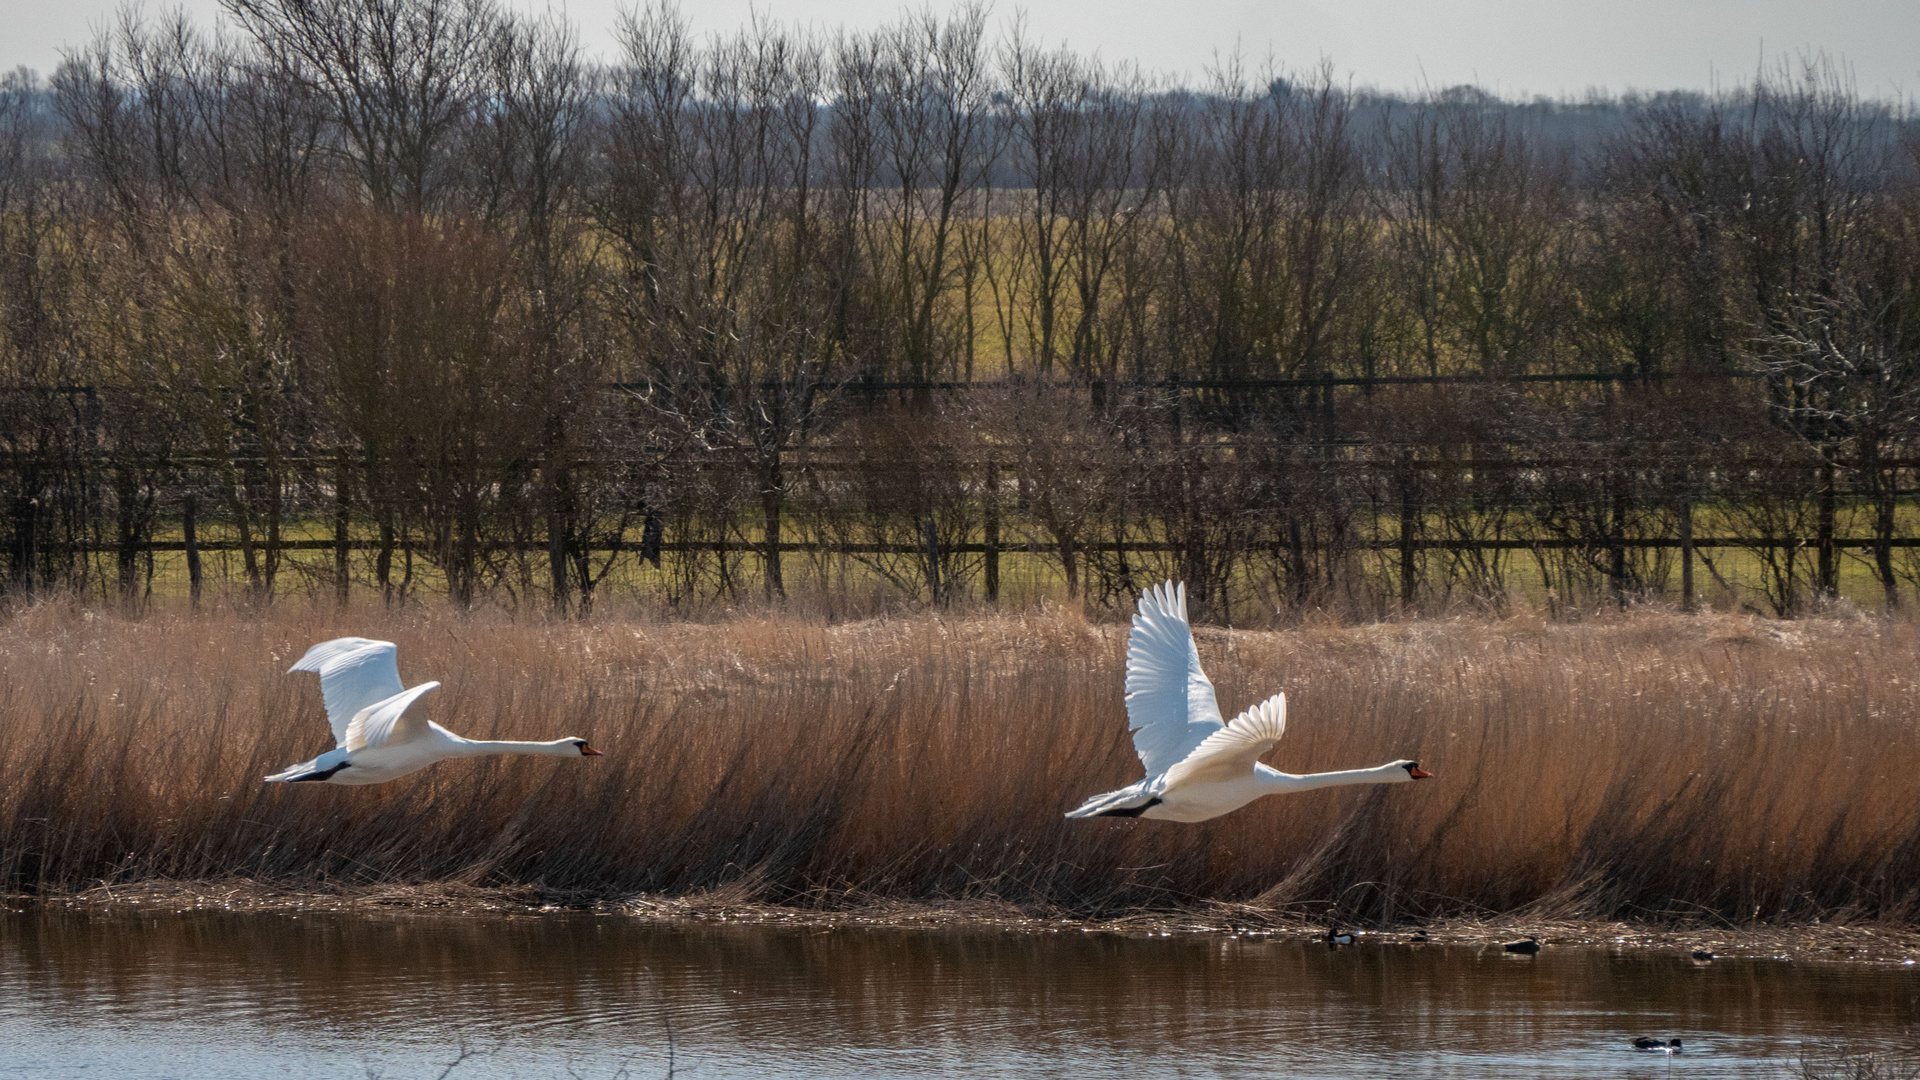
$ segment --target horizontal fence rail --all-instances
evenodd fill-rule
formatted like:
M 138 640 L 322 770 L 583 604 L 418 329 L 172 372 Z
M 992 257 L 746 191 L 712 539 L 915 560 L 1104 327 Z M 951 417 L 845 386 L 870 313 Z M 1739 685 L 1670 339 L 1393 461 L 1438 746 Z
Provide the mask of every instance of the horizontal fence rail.
M 1789 613 L 1806 600 L 1850 595 L 1891 605 L 1920 583 L 1920 444 L 1824 442 L 1787 428 L 1751 390 L 1735 426 L 1711 429 L 1717 395 L 1643 424 L 1645 409 L 1669 405 L 1605 388 L 1760 379 L 1762 372 L 1666 373 L 1627 369 L 1584 372 L 1223 379 L 770 381 L 748 387 L 762 404 L 799 394 L 807 421 L 719 433 L 678 429 L 640 397 L 734 393 L 739 386 L 602 382 L 634 402 L 583 417 L 584 433 L 527 436 L 489 457 L 462 441 L 359 446 L 354 432 L 324 423 L 263 434 L 235 427 L 225 443 L 142 441 L 138 395 L 112 386 L 13 387 L 14 401 L 65 394 L 55 438 L 0 446 L 0 595 L 66 587 L 134 602 L 215 584 L 311 592 L 442 591 L 461 604 L 497 589 L 519 602 L 546 596 L 557 609 L 626 588 L 637 595 L 782 596 L 789 582 L 867 579 L 914 602 L 999 597 L 1010 574 L 1023 590 L 1120 597 L 1142 573 L 1182 575 L 1213 597 L 1265 595 L 1283 609 L 1338 602 L 1373 615 L 1520 595 L 1579 606 L 1672 595 L 1693 606 L 1697 566 L 1727 601 Z M 1389 395 L 1363 407 L 1359 394 L 1399 387 L 1550 386 L 1602 387 L 1570 407 L 1562 398 Z M 903 395 L 961 394 L 960 408 Z M 1070 393 L 1025 401 L 1018 394 L 1033 386 Z M 1103 419 L 1054 430 L 1064 412 Z
M 1661 382 L 1687 380 L 1745 380 L 1769 377 L 1767 372 L 1740 370 L 1671 371 L 1627 368 L 1579 372 L 1468 373 L 1415 375 L 1337 375 L 1332 372 L 1290 377 L 1254 378 L 1065 379 L 1049 378 L 1021 379 L 909 380 L 859 376 L 830 380 L 760 380 L 749 385 L 764 391 L 799 393 L 875 392 L 892 393 L 932 391 L 963 392 L 1034 388 L 1089 391 L 1182 390 L 1239 391 L 1407 386 L 1575 384 Z M 63 384 L 0 386 L 0 392 L 93 399 L 117 393 L 137 393 L 131 386 Z M 632 392 L 664 390 L 727 389 L 728 384 L 695 384 L 640 380 L 619 380 L 599 384 L 609 389 Z
M 1587 551 L 1707 548 L 1798 550 L 1827 546 L 1841 549 L 1920 548 L 1920 537 L 1864 538 L 1761 538 L 1705 537 L 1693 539 L 1628 537 L 1619 539 L 1468 539 L 1434 538 L 1367 540 L 1340 543 L 1344 550 L 1398 552 L 1408 548 L 1420 551 L 1515 551 L 1536 550 Z M 251 548 L 257 552 L 432 552 L 435 548 L 416 542 L 385 543 L 366 539 L 303 539 L 244 543 L 236 540 L 166 541 L 54 543 L 39 546 L 41 554 L 76 554 L 238 552 Z M 568 547 L 568 551 L 598 554 L 707 552 L 753 554 L 887 554 L 918 555 L 928 552 L 928 544 L 786 541 L 773 545 L 754 541 L 673 541 L 648 544 L 642 541 L 598 542 Z M 941 553 L 964 554 L 1008 553 L 1050 554 L 1056 545 L 1041 541 L 992 544 L 973 541 L 934 545 Z M 1189 546 L 1167 542 L 1084 542 L 1076 550 L 1092 553 L 1182 554 Z M 521 546 L 490 544 L 491 549 L 545 554 L 549 549 L 544 543 Z

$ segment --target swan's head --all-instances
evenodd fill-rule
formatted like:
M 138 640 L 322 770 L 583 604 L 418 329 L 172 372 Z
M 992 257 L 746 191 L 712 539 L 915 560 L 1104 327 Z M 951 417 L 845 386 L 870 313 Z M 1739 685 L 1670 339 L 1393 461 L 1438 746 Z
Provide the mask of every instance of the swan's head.
M 574 737 L 568 737 L 567 741 L 573 745 L 582 756 L 603 756 L 603 752 L 591 747 L 585 739 Z
M 1420 768 L 1418 761 L 1404 759 L 1393 763 L 1394 766 L 1405 770 L 1409 780 L 1415 780 L 1431 778 L 1433 774 Z

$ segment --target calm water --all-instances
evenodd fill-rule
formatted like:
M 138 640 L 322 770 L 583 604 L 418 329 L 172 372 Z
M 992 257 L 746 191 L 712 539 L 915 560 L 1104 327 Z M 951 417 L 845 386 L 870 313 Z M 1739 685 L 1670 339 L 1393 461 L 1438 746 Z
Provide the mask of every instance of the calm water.
M 1698 968 L 1684 958 L 1556 948 L 1530 959 L 1460 948 L 1373 945 L 1344 949 L 1226 936 L 1171 938 L 1098 934 L 646 926 L 616 917 L 445 919 L 270 915 L 95 915 L 37 911 L 0 913 L 0 1078 L 432 1078 L 464 1046 L 481 1053 L 459 1064 L 452 1078 L 664 1076 L 670 1023 L 678 1076 L 707 1078 L 932 1077 L 1666 1077 L 1668 1061 L 1625 1049 L 1635 1034 L 1681 1035 L 1688 1045 L 1671 1074 L 1688 1077 L 1775 1076 L 1803 1038 L 1895 1041 L 1920 1015 L 1920 973 L 1911 970 L 1733 960 Z

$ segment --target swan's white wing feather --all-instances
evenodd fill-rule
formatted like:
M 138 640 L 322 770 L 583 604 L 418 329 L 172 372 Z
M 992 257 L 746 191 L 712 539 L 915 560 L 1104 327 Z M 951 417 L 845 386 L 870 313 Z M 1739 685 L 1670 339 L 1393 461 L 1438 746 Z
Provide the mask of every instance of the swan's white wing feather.
M 1167 582 L 1142 594 L 1129 636 L 1125 701 L 1135 747 L 1149 777 L 1159 775 L 1182 760 L 1223 725 L 1213 687 L 1201 667 L 1188 622 L 1184 585 Z
M 1169 769 L 1167 783 L 1169 787 L 1185 784 L 1217 782 L 1241 777 L 1251 772 L 1256 761 L 1282 737 L 1285 729 L 1285 694 L 1280 693 L 1250 708 L 1202 741 L 1181 761 Z
M 436 681 L 430 681 L 406 690 L 362 710 L 350 722 L 342 744 L 350 753 L 363 749 L 407 742 L 426 733 L 429 724 L 423 717 L 405 718 L 406 711 L 417 698 L 441 685 Z
M 290 668 L 289 672 L 313 672 L 318 674 L 330 725 L 338 745 L 346 745 L 348 727 L 360 712 L 401 692 L 404 688 L 397 670 L 396 649 L 394 643 L 360 638 L 340 638 L 314 645 Z

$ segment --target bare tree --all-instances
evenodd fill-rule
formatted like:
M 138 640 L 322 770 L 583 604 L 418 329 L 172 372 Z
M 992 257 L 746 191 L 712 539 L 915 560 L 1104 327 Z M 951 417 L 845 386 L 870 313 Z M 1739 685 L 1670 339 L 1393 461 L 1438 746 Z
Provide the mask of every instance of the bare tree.
M 350 161 L 370 200 L 381 209 L 425 212 L 455 181 L 454 151 L 486 86 L 487 54 L 494 46 L 500 16 L 489 0 L 223 0 L 223 7 L 254 40 L 284 76 L 298 81 L 327 103 L 334 136 L 330 144 Z
M 637 366 L 640 399 L 686 444 L 748 460 L 756 476 L 764 589 L 769 596 L 783 596 L 783 510 L 791 485 L 787 460 L 806 438 L 845 353 L 833 340 L 836 307 L 843 290 L 818 253 L 835 233 L 829 201 L 814 186 L 825 69 L 820 45 L 764 26 L 699 50 L 673 11 L 657 8 L 622 24 L 627 53 L 609 132 L 611 173 L 600 207 L 624 262 L 624 321 Z
M 860 236 L 877 336 L 865 350 L 869 357 L 897 354 L 907 380 L 918 383 L 938 378 L 957 353 L 945 331 L 946 307 L 958 268 L 956 232 L 985 180 L 998 147 L 991 115 L 991 66 L 984 38 L 986 8 L 969 2 L 943 20 L 929 10 L 909 14 L 864 42 L 842 43 L 840 83 L 855 90 L 836 113 L 835 124 L 867 130 L 842 137 L 842 146 L 871 147 L 869 161 L 847 162 L 855 168 L 870 167 L 875 190 L 862 203 Z

